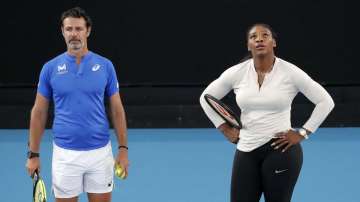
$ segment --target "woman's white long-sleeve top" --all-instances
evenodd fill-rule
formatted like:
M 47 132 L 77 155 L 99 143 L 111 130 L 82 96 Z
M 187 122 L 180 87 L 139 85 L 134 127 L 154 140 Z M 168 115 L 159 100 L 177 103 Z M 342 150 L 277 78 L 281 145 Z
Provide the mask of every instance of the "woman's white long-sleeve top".
M 236 102 L 241 110 L 241 115 L 240 119 L 244 127 L 240 131 L 240 139 L 236 147 L 242 151 L 251 151 L 261 146 L 273 138 L 276 133 L 285 131 L 292 128 L 291 123 L 291 103 L 299 91 L 306 96 L 311 102 L 316 105 L 310 117 L 303 126 L 305 128 L 313 132 L 317 129 L 334 107 L 334 103 L 331 97 L 324 88 L 308 76 L 306 73 L 296 66 L 279 58 L 276 57 L 272 70 L 266 74 L 261 87 L 259 87 L 257 73 L 255 70 L 253 59 L 250 59 L 227 69 L 219 78 L 215 80 L 205 89 L 200 98 L 200 103 L 206 114 L 216 127 L 220 126 L 224 122 L 208 105 L 204 99 L 204 94 L 210 94 L 219 99 L 223 98 L 228 93 L 233 90 L 236 96 Z

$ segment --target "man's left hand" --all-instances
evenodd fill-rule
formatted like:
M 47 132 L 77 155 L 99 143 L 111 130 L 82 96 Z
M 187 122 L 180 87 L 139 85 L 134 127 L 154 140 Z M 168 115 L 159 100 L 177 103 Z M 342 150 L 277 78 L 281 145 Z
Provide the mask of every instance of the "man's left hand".
M 124 148 L 120 148 L 118 152 L 117 156 L 115 160 L 117 164 L 119 164 L 122 168 L 123 169 L 125 170 L 125 179 L 128 175 L 128 169 L 129 165 L 128 154 L 128 150 Z

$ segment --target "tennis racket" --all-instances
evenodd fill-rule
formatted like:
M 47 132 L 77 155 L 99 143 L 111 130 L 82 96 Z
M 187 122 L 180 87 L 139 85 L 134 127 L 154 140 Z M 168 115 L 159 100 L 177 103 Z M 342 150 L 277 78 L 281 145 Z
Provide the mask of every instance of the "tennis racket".
M 242 125 L 238 117 L 231 108 L 213 96 L 209 94 L 205 94 L 204 98 L 211 108 L 231 126 L 235 128 L 240 130 L 242 127 Z
M 33 175 L 33 202 L 46 202 L 47 198 L 46 195 L 46 189 L 44 181 L 42 179 L 39 174 L 38 170 L 37 169 Z

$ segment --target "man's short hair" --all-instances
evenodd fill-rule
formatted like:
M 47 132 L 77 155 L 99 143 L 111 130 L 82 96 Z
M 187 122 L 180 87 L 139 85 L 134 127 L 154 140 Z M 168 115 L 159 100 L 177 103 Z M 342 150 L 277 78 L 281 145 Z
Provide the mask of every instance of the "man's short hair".
M 65 18 L 71 17 L 76 18 L 84 18 L 85 22 L 86 22 L 86 26 L 87 28 L 92 27 L 92 21 L 91 19 L 83 9 L 79 7 L 75 7 L 73 8 L 72 8 L 63 12 L 61 16 L 60 21 L 61 27 L 63 26 L 63 22 Z

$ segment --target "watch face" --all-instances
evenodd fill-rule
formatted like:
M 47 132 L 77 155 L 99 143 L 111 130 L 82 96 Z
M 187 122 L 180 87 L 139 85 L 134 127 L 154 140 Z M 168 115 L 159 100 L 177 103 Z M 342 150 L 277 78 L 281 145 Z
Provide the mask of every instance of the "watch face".
M 305 129 L 299 129 L 299 134 L 302 135 L 306 140 L 308 138 L 307 133 Z
M 306 131 L 304 129 L 300 129 L 299 132 L 300 134 L 304 136 L 305 134 L 306 136 Z

